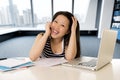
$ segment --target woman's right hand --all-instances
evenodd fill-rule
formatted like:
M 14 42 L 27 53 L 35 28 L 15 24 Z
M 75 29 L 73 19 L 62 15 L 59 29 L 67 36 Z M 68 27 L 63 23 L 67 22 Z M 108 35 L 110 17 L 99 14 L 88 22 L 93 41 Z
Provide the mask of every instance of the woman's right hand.
M 45 28 L 46 29 L 45 33 L 49 36 L 51 33 L 51 28 L 50 30 L 51 26 L 51 22 L 47 22 Z

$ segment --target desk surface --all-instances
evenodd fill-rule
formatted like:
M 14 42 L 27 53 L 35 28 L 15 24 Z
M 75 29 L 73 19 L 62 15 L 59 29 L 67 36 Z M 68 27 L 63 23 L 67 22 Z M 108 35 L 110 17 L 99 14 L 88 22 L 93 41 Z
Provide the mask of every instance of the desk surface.
M 64 66 L 62 65 L 50 67 L 41 67 L 38 65 L 28 68 L 21 69 L 7 72 L 0 72 L 0 80 L 120 80 L 120 59 L 113 59 L 111 63 L 106 66 L 98 71 L 91 71 L 84 69 L 79 69 L 71 67 Z

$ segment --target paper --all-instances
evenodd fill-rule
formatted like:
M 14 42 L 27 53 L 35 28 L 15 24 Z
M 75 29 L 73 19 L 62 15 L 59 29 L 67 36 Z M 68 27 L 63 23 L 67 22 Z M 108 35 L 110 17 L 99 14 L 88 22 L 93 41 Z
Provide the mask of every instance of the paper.
M 33 66 L 33 62 L 28 58 L 22 58 L 24 57 L 20 58 L 22 57 L 18 57 L 14 58 L 9 58 L 5 60 L 1 60 L 0 63 L 0 71 L 8 71 L 16 69 L 23 67 Z
M 9 71 L 13 69 L 8 67 L 2 66 L 0 66 L 0 71 Z
M 46 67 L 53 66 L 67 62 L 67 60 L 63 58 L 40 58 L 39 61 L 36 62 L 37 65 Z
M 30 62 L 31 62 L 30 59 L 26 58 L 8 58 L 8 59 L 0 61 L 0 66 L 4 66 L 9 67 L 11 68 L 25 63 Z

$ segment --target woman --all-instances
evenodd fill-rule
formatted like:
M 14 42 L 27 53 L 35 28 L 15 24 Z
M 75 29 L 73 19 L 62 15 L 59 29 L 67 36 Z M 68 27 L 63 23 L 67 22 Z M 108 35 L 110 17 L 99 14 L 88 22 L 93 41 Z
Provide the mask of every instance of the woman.
M 42 33 L 38 34 L 34 43 L 30 52 L 30 58 L 33 62 L 34 61 L 38 58 L 42 56 L 50 58 L 48 57 L 65 57 L 65 59 L 70 60 L 74 59 L 75 58 L 80 57 L 80 43 L 79 36 L 80 38 L 79 28 L 79 24 L 76 18 L 69 12 L 64 11 L 60 11 L 56 13 L 53 17 L 52 22 L 48 22 L 46 25 L 46 29 L 45 33 Z

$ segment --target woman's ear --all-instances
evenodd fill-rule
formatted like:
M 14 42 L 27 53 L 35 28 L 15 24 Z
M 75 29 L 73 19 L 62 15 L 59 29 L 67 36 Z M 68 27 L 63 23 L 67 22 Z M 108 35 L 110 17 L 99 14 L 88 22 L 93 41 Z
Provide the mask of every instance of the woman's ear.
M 69 34 L 70 33 L 69 29 L 66 34 Z

